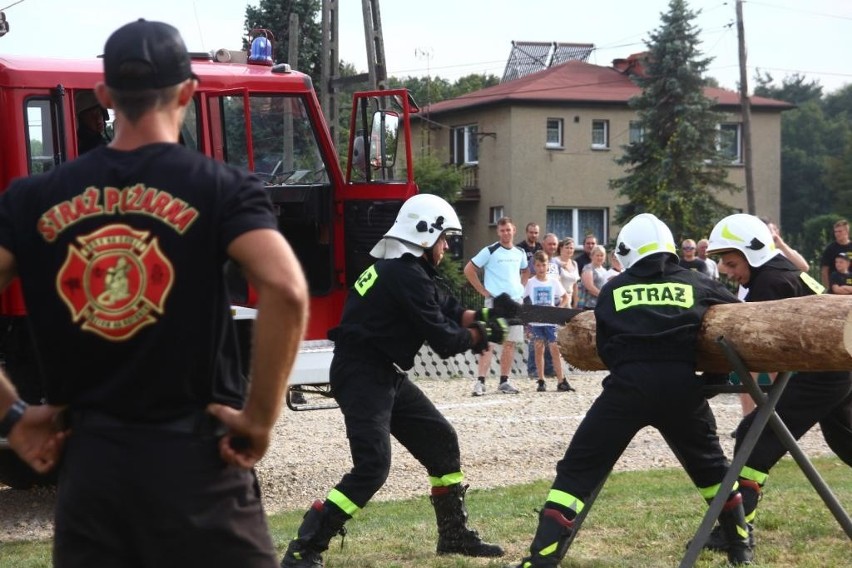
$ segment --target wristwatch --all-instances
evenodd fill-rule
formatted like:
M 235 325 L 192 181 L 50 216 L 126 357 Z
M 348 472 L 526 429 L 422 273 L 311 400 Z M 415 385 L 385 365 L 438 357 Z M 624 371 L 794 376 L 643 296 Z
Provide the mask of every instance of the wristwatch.
M 7 437 L 16 423 L 22 418 L 23 414 L 27 407 L 27 403 L 20 399 L 17 399 L 9 409 L 0 421 L 0 437 Z

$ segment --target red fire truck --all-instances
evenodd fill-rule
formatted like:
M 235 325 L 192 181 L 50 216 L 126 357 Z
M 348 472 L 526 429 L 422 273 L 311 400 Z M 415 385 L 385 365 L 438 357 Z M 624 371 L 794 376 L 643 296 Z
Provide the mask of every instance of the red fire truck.
M 255 42 L 250 53 L 221 50 L 214 53 L 193 54 L 193 71 L 201 80 L 181 133 L 181 143 L 213 158 L 252 170 L 265 181 L 278 218 L 279 229 L 296 251 L 309 282 L 311 294 L 311 320 L 291 383 L 291 391 L 327 394 L 330 345 L 325 341 L 327 330 L 338 323 L 347 289 L 370 262 L 369 251 L 392 223 L 403 200 L 415 193 L 408 115 L 418 110 L 406 90 L 389 90 L 358 93 L 354 95 L 345 172 L 341 167 L 310 78 L 284 64 L 272 65 L 270 46 Z M 14 178 L 44 172 L 78 155 L 77 112 L 102 76 L 101 60 L 56 60 L 0 56 L 0 191 Z M 42 402 L 41 382 L 29 342 L 25 305 L 19 288 L 15 282 L 0 296 L 0 357 L 23 398 L 32 405 Z M 235 269 L 227 270 L 236 315 L 243 340 L 251 317 L 252 293 Z M 25 488 L 36 480 L 0 439 L 0 483 Z

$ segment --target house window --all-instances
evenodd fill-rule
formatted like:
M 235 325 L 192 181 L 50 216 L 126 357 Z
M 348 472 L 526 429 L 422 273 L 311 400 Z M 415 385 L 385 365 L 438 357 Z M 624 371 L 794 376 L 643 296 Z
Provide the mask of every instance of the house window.
M 576 243 L 580 243 L 577 247 L 578 251 L 582 249 L 582 243 L 585 235 L 590 233 L 595 235 L 599 243 L 606 243 L 608 238 L 607 229 L 608 225 L 607 218 L 608 209 L 602 208 L 548 208 L 546 214 L 546 231 L 557 235 L 561 239 L 567 237 L 573 237 Z
M 742 123 L 721 123 L 719 127 L 718 149 L 724 158 L 732 163 L 742 163 Z
M 644 140 L 644 128 L 640 121 L 630 121 L 629 126 L 629 144 L 639 143 Z
M 563 119 L 552 118 L 548 118 L 546 124 L 546 148 L 563 148 L 564 145 L 563 140 Z
M 505 216 L 504 211 L 504 206 L 489 207 L 489 226 L 496 226 L 498 221 Z
M 466 125 L 453 128 L 451 132 L 450 149 L 452 163 L 459 165 L 468 164 L 478 164 L 478 125 Z
M 597 149 L 605 149 L 609 148 L 609 120 L 592 120 L 592 148 Z

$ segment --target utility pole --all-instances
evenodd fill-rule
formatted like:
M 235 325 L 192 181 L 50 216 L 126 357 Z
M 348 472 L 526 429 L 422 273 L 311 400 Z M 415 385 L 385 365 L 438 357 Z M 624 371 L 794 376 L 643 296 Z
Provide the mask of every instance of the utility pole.
M 425 110 L 426 128 L 424 129 L 426 134 L 425 144 L 425 148 L 422 148 L 423 143 L 423 139 L 421 135 L 421 149 L 424 155 L 430 151 L 431 147 L 431 124 L 429 120 L 429 109 L 431 105 L 431 78 L 430 61 L 432 54 L 432 48 L 415 48 L 415 55 L 418 59 L 425 56 L 427 63 L 427 93 Z
M 338 141 L 339 103 L 338 99 L 339 63 L 338 32 L 338 0 L 322 0 L 322 10 L 321 21 L 322 37 L 321 46 L 323 57 L 321 64 L 320 102 L 333 142 L 337 147 Z
M 339 105 L 337 93 L 339 88 L 367 81 L 373 91 L 387 88 L 387 73 L 379 7 L 379 0 L 362 0 L 362 7 L 367 53 L 368 73 L 345 77 L 339 77 L 338 22 L 338 0 L 322 0 L 322 49 L 325 56 L 322 61 L 321 80 L 321 105 L 333 139 L 337 145 L 338 111 Z
M 375 90 L 387 88 L 387 73 L 380 13 L 379 6 L 379 0 L 362 0 L 362 6 L 370 83 L 371 88 Z
M 746 54 L 743 19 L 742 0 L 736 0 L 737 32 L 738 36 L 740 83 L 740 95 L 742 118 L 742 128 L 744 169 L 748 214 L 756 215 L 753 175 L 753 166 L 751 140 L 751 124 L 750 101 L 748 93 Z

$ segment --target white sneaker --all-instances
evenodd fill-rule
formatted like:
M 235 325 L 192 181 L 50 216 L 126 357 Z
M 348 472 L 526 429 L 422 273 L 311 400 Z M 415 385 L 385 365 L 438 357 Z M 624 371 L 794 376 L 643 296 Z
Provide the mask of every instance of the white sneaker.
M 472 394 L 473 397 L 483 396 L 485 393 L 485 385 L 480 381 L 477 378 L 474 383 L 474 386 Z
M 518 394 L 519 390 L 516 388 L 507 380 L 507 381 L 500 383 L 497 389 L 500 392 L 504 394 Z

